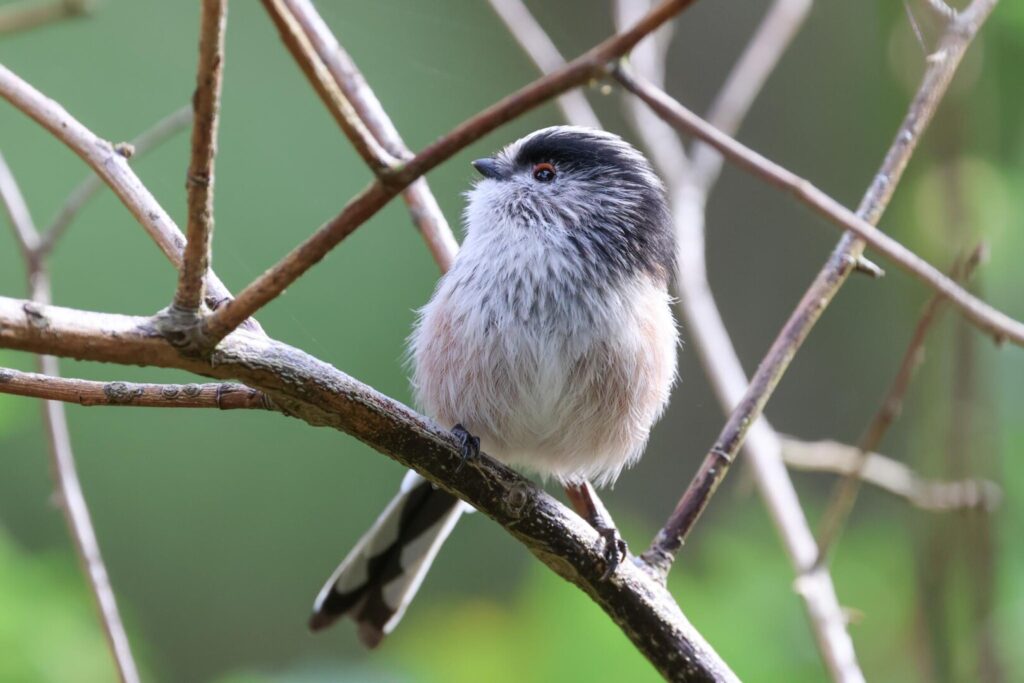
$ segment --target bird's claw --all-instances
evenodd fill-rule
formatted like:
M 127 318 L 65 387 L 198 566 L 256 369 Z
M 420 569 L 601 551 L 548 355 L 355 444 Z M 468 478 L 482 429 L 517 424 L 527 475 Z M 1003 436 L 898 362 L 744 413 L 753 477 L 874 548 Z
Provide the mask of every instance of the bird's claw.
M 601 577 L 601 581 L 608 580 L 628 554 L 627 544 L 621 536 L 616 528 L 612 527 L 597 528 L 597 530 L 603 541 L 603 546 L 601 552 L 606 567 L 604 572 Z
M 478 459 L 480 455 L 480 439 L 472 435 L 464 428 L 462 424 L 456 424 L 452 429 L 453 434 L 459 443 L 460 449 L 461 460 L 455 471 L 458 473 L 468 461 L 474 461 Z

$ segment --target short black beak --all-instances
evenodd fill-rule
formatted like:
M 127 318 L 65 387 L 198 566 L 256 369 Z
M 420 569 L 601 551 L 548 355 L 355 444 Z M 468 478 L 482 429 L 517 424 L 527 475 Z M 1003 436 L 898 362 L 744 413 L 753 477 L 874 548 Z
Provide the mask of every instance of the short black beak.
M 473 161 L 472 165 L 484 178 L 493 179 L 500 179 L 502 176 L 498 162 L 492 158 L 484 158 Z

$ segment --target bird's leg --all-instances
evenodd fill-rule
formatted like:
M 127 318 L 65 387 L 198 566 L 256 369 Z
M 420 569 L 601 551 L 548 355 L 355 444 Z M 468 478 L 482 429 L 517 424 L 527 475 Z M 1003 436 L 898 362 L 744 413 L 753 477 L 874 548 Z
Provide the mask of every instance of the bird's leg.
M 604 542 L 602 553 L 606 567 L 601 579 L 605 580 L 609 578 L 628 553 L 627 546 L 618 531 L 609 513 L 589 482 L 585 481 L 580 484 L 568 484 L 563 486 L 569 500 L 578 514 L 588 521 L 594 529 L 598 531 Z
M 472 435 L 464 428 L 462 424 L 456 424 L 452 429 L 452 433 L 460 443 L 461 455 L 462 459 L 455 472 L 460 471 L 466 462 L 478 459 L 480 455 L 480 439 Z

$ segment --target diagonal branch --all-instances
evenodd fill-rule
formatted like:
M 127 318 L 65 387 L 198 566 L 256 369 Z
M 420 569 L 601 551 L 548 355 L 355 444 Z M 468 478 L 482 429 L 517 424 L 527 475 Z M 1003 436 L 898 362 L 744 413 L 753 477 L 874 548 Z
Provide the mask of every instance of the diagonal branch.
M 0 393 L 58 401 L 86 406 L 121 406 L 167 408 L 215 408 L 221 410 L 249 409 L 274 410 L 275 406 L 266 394 L 239 384 L 227 383 L 188 384 L 184 385 L 94 381 L 19 371 L 0 367 Z
M 48 98 L 4 66 L 0 64 L 0 95 L 47 130 L 79 156 L 114 192 L 119 199 L 151 237 L 175 268 L 180 268 L 186 238 L 174 222 L 128 165 L 125 146 L 113 144 L 97 136 L 73 117 L 58 103 Z M 207 303 L 212 309 L 231 298 L 230 292 L 211 270 L 207 280 Z M 245 323 L 249 329 L 263 331 L 255 321 Z
M 215 312 L 206 322 L 206 336 L 213 343 L 221 339 L 270 301 L 321 259 L 342 240 L 376 213 L 399 192 L 413 181 L 490 131 L 555 96 L 605 73 L 608 62 L 626 53 L 643 38 L 675 15 L 693 4 L 696 0 L 664 0 L 630 29 L 612 36 L 555 72 L 535 81 L 467 120 L 424 149 L 385 182 L 378 180 L 350 201 L 343 210 L 244 289 L 237 298 Z
M 139 676 L 94 529 L 78 476 L 63 404 L 55 401 L 44 401 L 43 414 L 49 440 L 53 472 L 68 529 L 97 606 L 101 622 L 122 683 L 138 683 Z M 40 238 L 23 196 L 6 162 L 0 156 L 0 198 L 6 206 L 28 266 L 27 278 L 32 301 L 24 304 L 26 314 L 50 303 L 51 291 L 49 276 L 37 251 Z M 37 364 L 41 372 L 56 377 L 59 373 L 58 358 L 42 354 L 37 357 Z M 6 375 L 0 373 L 0 381 Z
M 192 152 L 186 180 L 188 203 L 187 243 L 184 248 L 178 286 L 174 298 L 174 308 L 186 317 L 197 317 L 205 295 L 205 281 L 210 267 L 212 234 L 214 222 L 213 198 L 224 54 L 224 38 L 226 23 L 227 0 L 203 0 L 201 10 L 198 67 L 193 102 Z
M 351 103 L 356 115 L 375 140 L 381 145 L 388 156 L 380 158 L 386 165 L 370 165 L 378 175 L 394 170 L 394 165 L 413 156 L 352 58 L 342 47 L 309 0 L 266 0 L 264 5 L 278 26 L 296 27 L 290 30 L 301 31 L 301 38 L 290 39 L 282 30 L 282 37 L 316 88 L 320 81 L 319 76 L 314 81 L 313 72 L 319 74 L 320 64 L 325 68 L 343 97 L 343 101 Z M 458 250 L 458 244 L 425 178 L 418 178 L 401 193 L 415 225 L 420 232 L 435 260 L 443 272 L 449 269 Z M 296 51 L 292 45 L 309 44 L 310 51 Z M 358 147 L 360 140 L 343 127 L 350 140 Z M 333 98 L 324 103 L 333 110 Z M 339 111 L 334 111 L 336 119 L 343 114 Z
M 43 231 L 38 251 L 41 259 L 49 255 L 83 207 L 104 187 L 103 180 L 95 174 L 90 174 L 72 191 L 47 229 Z M 158 121 L 131 141 L 128 146 L 132 151 L 132 158 L 140 157 L 186 128 L 192 121 L 192 105 L 186 105 Z
M 523 51 L 543 74 L 550 73 L 564 66 L 565 60 L 556 46 L 526 6 L 522 0 L 488 0 L 492 8 L 504 24 Z M 573 125 L 596 128 L 603 127 L 583 93 L 578 90 L 570 90 L 557 97 L 556 102 L 566 120 Z
M 560 576 L 581 588 L 605 611 L 666 679 L 696 681 L 737 681 L 736 677 L 690 624 L 665 588 L 639 566 L 626 562 L 608 580 L 601 580 L 605 567 L 598 532 L 533 483 L 485 455 L 464 467 L 460 447 L 449 431 L 316 358 L 267 337 L 240 331 L 223 340 L 207 360 L 185 357 L 158 333 L 151 319 L 35 305 L 27 301 L 0 297 L 0 347 L 70 356 L 92 361 L 177 368 L 221 379 L 235 379 L 268 394 L 281 410 L 314 426 L 326 426 L 341 430 L 417 472 L 492 518 Z
M 868 465 L 869 454 L 877 449 L 891 426 L 902 411 L 903 403 L 911 382 L 924 357 L 924 345 L 928 334 L 944 309 L 946 301 L 938 295 L 933 295 L 926 305 L 915 326 L 909 342 L 903 354 L 896 373 L 880 405 L 857 443 L 860 455 L 851 471 L 836 484 L 829 502 L 821 517 L 819 527 L 817 564 L 824 564 L 832 547 L 841 533 L 856 501 L 864 468 Z M 951 270 L 951 276 L 958 282 L 965 283 L 969 281 L 974 271 L 986 254 L 983 243 L 964 259 L 958 259 Z
M 701 467 L 648 551 L 667 570 L 690 530 L 728 471 L 750 427 L 760 416 L 766 403 L 794 355 L 851 271 L 866 243 L 852 233 L 846 233 L 767 353 L 742 399 L 735 408 Z M 967 47 L 995 4 L 995 0 L 975 0 L 948 28 L 940 44 L 942 58 L 931 61 L 918 92 L 874 181 L 862 200 L 857 219 L 876 223 L 889 201 L 914 149 L 938 106 Z
M 689 335 L 723 412 L 727 415 L 748 387 L 748 380 L 715 302 L 706 273 L 705 248 L 705 202 L 717 179 L 717 171 L 698 183 L 678 134 L 636 97 L 625 98 L 639 134 L 668 187 L 677 237 L 677 259 L 676 280 L 680 307 Z M 826 567 L 808 573 L 816 555 L 816 543 L 792 481 L 780 455 L 780 439 L 766 419 L 755 422 L 744 447 L 750 462 L 752 475 L 800 583 L 796 592 L 802 601 L 821 657 L 833 680 L 852 683 L 864 681 L 834 584 Z M 751 61 L 749 48 L 735 65 L 722 88 L 734 91 L 727 98 L 720 94 L 715 101 L 730 101 L 728 125 L 739 125 L 768 75 L 761 63 Z M 805 16 L 797 10 L 804 0 L 788 0 L 771 5 L 754 39 L 760 46 L 756 53 L 775 64 L 795 34 L 796 27 L 779 26 L 780 13 L 798 26 Z M 664 83 L 666 45 L 654 46 L 640 43 L 630 56 L 632 66 L 660 86 Z M 617 4 L 620 25 L 648 7 L 650 0 L 620 0 Z M 706 145 L 698 141 L 693 148 L 699 156 Z M 720 158 L 718 153 L 708 147 L 708 153 Z
M 990 335 L 998 342 L 1010 341 L 1019 346 L 1024 346 L 1024 324 L 1010 317 L 966 291 L 947 276 L 906 247 L 880 230 L 867 220 L 865 211 L 853 212 L 803 178 L 764 157 L 718 130 L 660 90 L 631 73 L 621 62 L 615 72 L 616 78 L 631 92 L 638 96 L 667 121 L 682 131 L 696 135 L 718 150 L 737 166 L 755 175 L 770 184 L 786 191 L 834 225 L 854 235 L 856 239 L 872 247 L 908 273 L 943 296 L 977 327 Z M 847 270 L 856 263 L 859 253 L 844 256 L 850 264 L 842 266 Z M 897 139 L 896 145 L 902 144 L 902 139 Z M 891 180 L 885 179 L 886 187 Z

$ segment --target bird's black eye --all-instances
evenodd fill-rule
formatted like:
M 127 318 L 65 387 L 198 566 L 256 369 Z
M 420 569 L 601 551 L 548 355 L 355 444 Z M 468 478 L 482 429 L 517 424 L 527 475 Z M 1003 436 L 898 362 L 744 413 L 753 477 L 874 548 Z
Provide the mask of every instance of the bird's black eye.
M 545 183 L 553 181 L 557 175 L 553 165 L 547 162 L 536 164 L 533 169 L 533 177 L 536 181 Z

